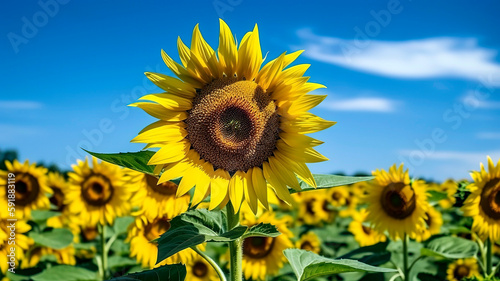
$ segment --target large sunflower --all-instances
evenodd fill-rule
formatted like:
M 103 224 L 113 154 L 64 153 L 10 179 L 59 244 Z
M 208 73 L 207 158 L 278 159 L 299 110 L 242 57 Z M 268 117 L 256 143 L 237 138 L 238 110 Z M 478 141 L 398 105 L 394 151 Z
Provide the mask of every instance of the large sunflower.
M 463 207 L 464 215 L 473 218 L 472 230 L 476 232 L 484 239 L 489 238 L 493 241 L 498 241 L 500 238 L 500 159 L 495 167 L 494 163 L 489 156 L 488 158 L 488 172 L 486 172 L 483 164 L 480 165 L 480 171 L 474 171 L 470 174 L 474 181 L 466 187 L 472 192 L 467 198 Z
M 185 195 L 180 197 L 176 197 L 177 188 L 178 188 L 177 184 L 169 181 L 158 184 L 158 179 L 150 175 L 132 171 L 128 172 L 128 174 L 132 179 L 134 183 L 138 185 L 139 187 L 133 198 L 132 203 L 133 206 L 139 206 L 139 214 L 143 214 L 151 220 L 158 217 L 162 214 L 173 217 L 188 210 L 189 202 L 189 195 Z
M 97 159 L 92 156 L 92 169 L 89 165 L 87 158 L 83 161 L 78 160 L 78 164 L 73 166 L 73 172 L 69 172 L 69 185 L 64 201 L 72 214 L 78 214 L 82 223 L 90 226 L 94 226 L 98 223 L 111 225 L 117 216 L 124 216 L 129 212 L 131 207 L 130 200 L 134 190 L 132 185 L 123 178 L 123 170 L 117 166 L 106 162 L 98 163 Z
M 263 61 L 257 26 L 243 37 L 238 47 L 229 27 L 220 19 L 219 49 L 213 50 L 203 38 L 197 25 L 194 29 L 190 49 L 178 38 L 178 48 L 182 66 L 162 51 L 163 61 L 179 79 L 156 73 L 146 73 L 146 77 L 166 92 L 142 96 L 141 101 L 133 104 L 159 120 L 143 129 L 132 142 L 147 143 L 147 147 L 160 148 L 149 161 L 149 165 L 156 165 L 156 172 L 163 170 L 159 184 L 178 177 L 183 177 L 177 190 L 177 196 L 183 195 L 196 185 L 192 203 L 197 204 L 210 194 L 210 209 L 223 204 L 228 195 L 235 211 L 239 210 L 242 201 L 246 200 L 255 212 L 259 202 L 268 207 L 266 181 L 270 183 L 282 201 L 292 202 L 287 186 L 300 190 L 297 176 L 312 186 L 316 186 L 315 180 L 305 163 L 318 162 L 328 160 L 312 148 L 323 143 L 305 135 L 325 129 L 334 124 L 308 112 L 326 97 L 322 95 L 310 95 L 306 93 L 325 86 L 308 82 L 309 77 L 302 77 L 309 65 L 299 65 L 286 68 L 300 55 L 301 51 L 282 55 L 262 66 Z
M 385 170 L 377 170 L 373 172 L 375 178 L 367 188 L 367 193 L 364 198 L 365 202 L 368 203 L 367 212 L 367 220 L 380 232 L 388 231 L 390 237 L 394 240 L 401 238 L 406 234 L 412 237 L 418 234 L 419 229 L 425 227 L 425 213 L 428 208 L 426 188 L 425 183 L 419 180 L 410 181 L 408 170 L 404 171 L 401 164 L 398 169 L 394 164 L 387 173 Z
M 12 162 L 6 161 L 7 172 L 0 170 L 0 199 L 6 206 L 8 198 L 8 195 L 12 195 L 11 190 L 15 190 L 15 216 L 19 218 L 24 218 L 29 219 L 31 216 L 31 211 L 35 209 L 48 209 L 50 205 L 47 195 L 53 193 L 46 183 L 46 177 L 47 169 L 43 167 L 37 167 L 35 163 L 30 164 L 27 159 L 22 165 L 19 161 L 15 160 Z M 2 210 L 2 218 L 8 214 Z M 13 182 L 15 187 L 16 188 L 8 188 Z M 9 177 L 10 172 L 16 176 L 14 177 Z
M 1 273 L 5 274 L 8 268 L 9 257 L 7 255 L 11 253 L 11 248 L 14 247 L 16 267 L 18 262 L 24 258 L 24 254 L 27 249 L 33 244 L 33 240 L 25 235 L 29 231 L 31 230 L 31 226 L 24 220 L 18 219 L 16 222 L 8 221 L 5 219 L 0 219 L 0 265 Z M 7 227 L 13 223 L 15 224 L 15 240 L 9 240 L 9 237 L 11 237 L 11 228 Z M 9 241 L 15 241 L 15 244 L 9 243 Z
M 199 256 L 197 256 L 186 265 L 186 269 L 187 273 L 185 280 L 196 281 L 219 281 L 220 279 L 215 271 L 211 265 L 207 263 L 207 261 Z
M 287 226 L 288 218 L 284 217 L 280 219 L 276 218 L 273 212 L 266 212 L 257 218 L 251 214 L 243 216 L 242 224 L 249 227 L 261 223 L 269 223 L 276 226 L 281 233 L 278 237 L 250 237 L 245 239 L 243 243 L 243 257 L 242 266 L 245 278 L 255 280 L 265 280 L 266 276 L 272 276 L 277 274 L 284 263 L 286 259 L 282 252 L 286 249 L 294 246 L 290 239 L 293 235 Z
M 478 268 L 477 260 L 474 258 L 469 258 L 467 259 L 459 259 L 449 265 L 447 271 L 447 280 L 452 281 L 459 281 L 474 277 L 478 277 L 480 276 Z
M 137 217 L 134 223 L 129 228 L 127 240 L 125 241 L 130 242 L 130 256 L 136 258 L 138 262 L 140 262 L 144 268 L 152 268 L 167 264 L 181 263 L 186 264 L 193 260 L 196 254 L 193 250 L 189 248 L 181 251 L 166 259 L 157 264 L 156 265 L 157 260 L 158 248 L 157 243 L 152 241 L 160 237 L 160 235 L 164 233 L 170 229 L 170 218 L 166 217 L 160 217 L 150 221 L 146 216 L 142 215 Z

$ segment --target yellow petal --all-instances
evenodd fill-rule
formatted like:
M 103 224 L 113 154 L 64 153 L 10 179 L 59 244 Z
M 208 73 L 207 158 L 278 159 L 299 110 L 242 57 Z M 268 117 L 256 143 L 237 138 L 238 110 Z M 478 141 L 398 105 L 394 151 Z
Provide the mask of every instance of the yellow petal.
M 144 110 L 148 114 L 156 118 L 166 121 L 180 121 L 185 120 L 188 116 L 187 112 L 183 111 L 174 111 L 165 109 L 162 105 L 146 102 L 137 102 L 129 105 L 129 106 L 134 107 L 138 107 Z
M 281 132 L 280 134 L 280 138 L 287 144 L 292 147 L 299 148 L 314 147 L 323 144 L 324 142 L 302 134 L 296 133 Z
M 282 164 L 275 156 L 268 157 L 268 161 L 271 167 L 280 180 L 286 184 L 288 186 L 295 190 L 301 190 L 301 188 L 295 175 L 290 169 Z
M 264 176 L 275 192 L 280 199 L 290 205 L 293 200 L 290 195 L 289 191 L 285 183 L 279 180 L 279 179 L 276 174 L 276 171 L 273 171 L 271 167 L 268 162 L 263 162 L 263 172 Z
M 298 177 L 309 185 L 313 187 L 317 187 L 316 182 L 312 174 L 309 169 L 305 163 L 292 160 L 284 155 L 278 151 L 274 151 L 275 158 L 278 159 L 283 166 L 287 167 L 292 171 L 297 174 Z
M 257 214 L 258 207 L 258 203 L 257 196 L 253 187 L 252 179 L 252 175 L 251 171 L 248 171 L 248 172 L 244 174 L 243 182 L 243 186 L 245 198 L 253 213 Z
M 317 132 L 328 128 L 336 124 L 336 122 L 324 120 L 322 118 L 308 112 L 305 112 L 292 119 L 287 118 L 283 117 L 281 122 L 280 127 L 283 131 L 303 134 L 307 134 Z
M 199 78 L 206 84 L 210 82 L 212 77 L 208 68 L 201 58 L 200 58 L 191 50 L 183 43 L 180 37 L 178 37 L 178 45 L 179 55 L 183 64 L 187 70 L 190 74 Z
M 230 177 L 229 173 L 226 171 L 221 169 L 217 169 L 214 173 L 211 180 L 211 198 L 209 206 L 210 211 L 220 205 L 223 200 L 227 197 Z
M 192 108 L 192 100 L 170 94 L 150 94 L 144 96 L 139 99 L 142 100 L 147 100 L 155 102 L 161 105 L 167 109 L 169 110 L 182 111 L 188 110 Z
M 213 174 L 213 167 L 210 163 L 206 162 L 205 162 L 201 165 L 200 169 L 200 173 L 198 174 L 196 186 L 194 194 L 192 200 L 192 205 L 194 206 L 198 204 L 206 197 L 208 189 L 210 185 L 210 175 Z
M 183 81 L 191 85 L 195 88 L 201 88 L 204 86 L 204 82 L 198 77 L 196 76 L 192 76 L 183 66 L 176 62 L 167 54 L 162 49 L 161 54 L 164 62 L 174 74 L 178 77 Z
M 158 184 L 159 184 L 184 176 L 186 170 L 191 167 L 191 166 L 192 165 L 185 161 L 174 163 L 165 166 L 164 172 L 162 174 L 159 180 Z
M 209 66 L 208 67 L 211 73 L 212 77 L 217 78 L 221 77 L 222 72 L 219 68 L 219 64 L 217 58 L 216 53 L 204 39 L 199 29 L 199 25 L 198 24 L 194 27 L 191 46 L 191 51 L 199 57 L 205 66 Z
M 256 78 L 256 82 L 264 89 L 273 88 L 274 86 L 275 79 L 282 70 L 283 70 L 284 66 L 284 60 L 286 52 L 280 55 L 276 60 L 274 60 L 266 65 L 259 73 Z
M 236 214 L 239 210 L 240 206 L 243 199 L 244 190 L 243 183 L 244 173 L 241 171 L 237 171 L 232 177 L 229 182 L 229 195 L 231 203 L 233 207 Z
M 262 169 L 258 167 L 255 167 L 250 170 L 252 174 L 252 185 L 259 200 L 266 209 L 269 209 L 269 206 L 267 194 L 267 184 L 263 174 Z
M 220 63 L 224 73 L 229 77 L 233 77 L 236 72 L 237 65 L 238 61 L 238 53 L 236 45 L 235 40 L 227 24 L 220 18 L 220 26 L 219 45 L 218 52 Z
M 244 78 L 247 80 L 253 80 L 256 76 L 261 66 L 262 62 L 262 55 L 257 25 L 256 24 L 253 31 L 246 34 L 243 38 L 240 47 L 238 51 L 238 72 L 237 70 L 238 77 Z
M 189 141 L 185 140 L 177 143 L 171 143 L 163 147 L 154 154 L 149 161 L 148 164 L 149 165 L 163 164 L 176 162 L 181 160 L 185 157 L 189 150 L 190 146 Z
M 316 106 L 322 102 L 326 97 L 326 95 L 303 95 L 296 100 L 290 103 L 289 106 L 285 106 L 279 107 L 279 113 L 288 117 L 294 117 L 308 111 Z
M 192 99 L 196 94 L 195 88 L 194 88 L 189 84 L 182 81 L 178 79 L 165 75 L 159 73 L 145 72 L 146 77 L 159 87 L 169 93 L 183 97 Z
M 312 148 L 308 148 L 298 149 L 291 147 L 281 140 L 276 141 L 276 146 L 279 152 L 283 153 L 283 155 L 295 161 L 309 163 L 313 163 L 325 161 L 329 160 Z

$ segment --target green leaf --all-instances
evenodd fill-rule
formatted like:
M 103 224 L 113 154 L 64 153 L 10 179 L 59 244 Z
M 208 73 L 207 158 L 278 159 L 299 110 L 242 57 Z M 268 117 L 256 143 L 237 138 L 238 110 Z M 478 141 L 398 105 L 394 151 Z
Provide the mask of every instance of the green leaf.
M 380 242 L 376 244 L 368 246 L 358 248 L 338 258 L 350 258 L 356 255 L 366 253 L 380 253 L 385 252 L 389 243 L 389 241 L 384 241 L 386 242 Z
M 42 210 L 33 210 L 31 213 L 32 218 L 31 219 L 36 222 L 44 221 L 48 219 L 49 218 L 61 215 L 61 213 L 56 211 Z
M 37 281 L 75 281 L 94 280 L 92 281 L 99 280 L 95 272 L 80 267 L 65 265 L 59 265 L 48 268 L 42 272 L 31 277 L 32 280 Z
M 426 192 L 430 195 L 428 199 L 428 200 L 432 202 L 436 202 L 445 199 L 449 198 L 448 197 L 447 193 L 434 190 L 429 190 Z
M 449 237 L 442 237 L 431 240 L 425 247 L 421 249 L 421 255 L 432 256 L 441 258 L 454 259 L 458 259 L 472 257 L 476 255 L 478 251 L 478 245 L 474 242 L 463 238 L 455 237 L 447 236 Z
M 127 233 L 127 230 L 129 226 L 134 220 L 134 218 L 130 216 L 126 216 L 124 217 L 120 217 L 116 219 L 114 223 L 113 228 L 115 235 L 118 235 L 123 233 Z
M 174 264 L 170 265 L 165 265 L 154 269 L 128 275 L 111 279 L 110 281 L 135 281 L 139 280 L 144 281 L 161 281 L 165 280 L 172 281 L 181 281 L 185 280 L 186 274 L 186 269 L 184 265 L 180 264 Z
M 396 272 L 396 269 L 391 269 L 371 266 L 355 260 L 345 259 L 331 259 L 323 257 L 311 252 L 299 249 L 287 249 L 283 253 L 289 261 L 296 276 L 297 276 L 297 280 L 301 281 L 310 280 L 317 277 L 348 272 Z
M 249 228 L 247 232 L 242 236 L 242 238 L 255 237 L 276 237 L 282 234 L 278 231 L 277 227 L 271 224 L 267 223 L 260 223 L 258 224 L 253 226 Z
M 137 171 L 144 173 L 149 174 L 154 176 L 154 166 L 149 165 L 147 164 L 149 160 L 155 153 L 154 151 L 144 151 L 124 153 L 110 153 L 108 154 L 91 152 L 82 148 L 84 150 L 93 156 L 107 162 L 124 167 Z
M 108 258 L 108 265 L 111 269 L 112 268 L 131 266 L 137 265 L 137 261 L 128 257 L 120 256 L 112 256 Z
M 224 213 L 220 211 L 210 211 L 203 209 L 194 209 L 186 212 L 176 217 L 171 220 L 169 230 L 163 234 L 157 239 L 158 247 L 158 252 L 157 263 L 158 263 L 178 252 L 187 248 L 192 247 L 205 242 L 226 242 L 233 241 L 243 235 L 248 228 L 245 226 L 239 226 L 229 231 L 226 230 L 226 218 Z
M 339 186 L 347 185 L 359 182 L 371 180 L 375 177 L 370 176 L 364 177 L 360 177 L 344 176 L 324 174 L 312 174 L 317 184 L 317 188 L 312 187 L 305 182 L 299 179 L 300 186 L 302 187 L 302 191 L 307 191 L 311 190 L 324 189 Z M 289 189 L 290 193 L 301 192 L 298 190 Z
M 29 235 L 36 243 L 53 249 L 61 249 L 65 248 L 71 244 L 73 240 L 73 235 L 70 230 L 63 228 L 55 228 L 48 231 L 39 233 L 31 232 Z

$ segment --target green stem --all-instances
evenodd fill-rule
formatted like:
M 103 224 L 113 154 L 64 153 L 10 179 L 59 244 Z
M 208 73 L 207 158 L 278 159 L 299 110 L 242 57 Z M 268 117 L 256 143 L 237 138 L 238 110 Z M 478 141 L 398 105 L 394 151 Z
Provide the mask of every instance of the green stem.
M 408 237 L 406 233 L 405 232 L 403 239 L 403 264 L 404 276 L 404 280 L 409 280 L 409 276 L 408 257 Z
M 486 241 L 486 275 L 489 276 L 491 275 L 492 271 L 492 250 L 493 244 L 490 239 L 489 237 Z
M 243 279 L 242 272 L 242 240 L 243 239 L 239 238 L 234 241 L 229 242 L 230 258 L 230 281 L 240 281 Z M 240 216 L 239 212 L 235 214 L 234 209 L 231 202 L 226 205 L 227 217 L 228 229 L 230 230 L 238 225 L 239 225 Z
M 108 265 L 108 250 L 106 246 L 106 229 L 105 225 L 99 224 L 98 228 L 99 230 L 101 241 L 100 240 L 101 246 L 101 263 L 102 273 L 101 277 L 103 281 L 107 279 Z
M 221 281 L 227 281 L 226 277 L 224 273 L 221 268 L 217 265 L 217 263 L 202 251 L 195 246 L 191 248 L 208 262 L 216 272 L 218 275 Z

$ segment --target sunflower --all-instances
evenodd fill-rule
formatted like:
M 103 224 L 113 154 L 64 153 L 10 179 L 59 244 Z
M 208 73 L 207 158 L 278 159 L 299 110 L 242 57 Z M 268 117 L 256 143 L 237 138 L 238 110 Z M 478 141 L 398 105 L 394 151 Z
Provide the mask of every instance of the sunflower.
M 300 238 L 296 243 L 296 248 L 301 249 L 313 252 L 317 254 L 319 254 L 320 250 L 321 242 L 318 237 L 314 232 L 309 231 L 309 232 L 302 234 Z
M 0 187 L 0 200 L 3 201 L 1 205 L 7 205 L 8 196 L 12 195 L 11 191 L 15 189 L 15 211 L 16 217 L 29 219 L 31 216 L 31 211 L 35 209 L 47 209 L 50 207 L 50 203 L 47 194 L 51 194 L 51 190 L 46 183 L 46 177 L 47 169 L 43 167 L 37 167 L 35 163 L 30 164 L 27 160 L 22 164 L 16 160 L 12 161 L 14 162 L 4 161 L 8 171 L 0 171 Z M 7 212 L 3 212 L 2 216 L 7 215 Z M 10 177 L 11 172 L 16 177 Z M 9 187 L 13 184 L 14 188 Z
M 104 162 L 98 163 L 96 158 L 92 157 L 92 169 L 89 165 L 87 158 L 83 161 L 78 160 L 78 164 L 73 166 L 73 172 L 69 172 L 69 185 L 63 203 L 68 204 L 69 212 L 79 216 L 81 222 L 90 226 L 94 226 L 98 223 L 112 225 L 115 217 L 127 215 L 131 208 L 130 200 L 135 188 L 127 182 L 123 175 L 123 170 L 118 166 Z
M 24 252 L 33 244 L 33 240 L 25 235 L 29 231 L 31 230 L 31 226 L 24 220 L 19 219 L 15 222 L 4 219 L 0 219 L 0 265 L 1 273 L 5 274 L 9 266 L 8 262 L 10 262 L 9 258 L 7 255 L 11 253 L 11 249 L 14 248 L 15 257 L 15 261 L 16 265 L 21 260 L 24 258 Z M 15 228 L 15 244 L 11 244 L 13 240 L 9 240 L 9 237 L 11 237 L 11 227 L 8 227 L 13 224 Z
M 72 265 L 76 265 L 75 252 L 75 248 L 71 245 L 67 247 L 62 249 L 53 249 L 46 247 L 36 247 L 30 250 L 27 259 L 23 260 L 22 268 L 28 268 L 35 267 L 40 261 L 43 257 L 48 256 L 54 256 L 58 264 Z
M 403 237 L 406 234 L 413 238 L 417 234 L 419 229 L 425 227 L 425 213 L 428 208 L 426 188 L 425 183 L 419 180 L 410 181 L 408 170 L 403 171 L 403 164 L 397 168 L 394 164 L 387 173 L 385 170 L 377 170 L 372 173 L 376 177 L 367 188 L 367 193 L 364 198 L 364 202 L 368 203 L 367 212 L 367 221 L 371 222 L 374 228 L 380 232 L 388 231 L 391 239 L 396 240 Z
M 419 242 L 424 241 L 428 239 L 433 235 L 439 234 L 443 223 L 442 217 L 441 213 L 431 206 L 429 206 L 427 211 L 426 212 L 425 227 L 420 229 L 415 237 L 411 237 L 413 238 Z
M 335 211 L 330 209 L 329 202 L 327 198 L 324 190 L 315 190 L 313 191 L 301 192 L 300 198 L 301 202 L 299 205 L 299 217 L 302 222 L 308 225 L 319 225 L 326 221 L 332 221 L 335 216 Z
M 186 265 L 186 269 L 187 273 L 185 280 L 196 281 L 216 281 L 220 280 L 217 274 L 210 264 L 207 263 L 205 259 L 201 258 L 200 256 L 196 256 L 193 260 Z
M 159 184 L 183 176 L 177 191 L 178 196 L 184 195 L 196 185 L 192 200 L 194 206 L 210 194 L 210 209 L 220 206 L 228 195 L 236 213 L 245 199 L 255 212 L 259 202 L 268 207 L 266 181 L 270 183 L 279 197 L 286 202 L 292 201 L 287 186 L 299 190 L 298 177 L 313 187 L 317 185 L 306 164 L 328 160 L 312 148 L 323 143 L 305 135 L 325 129 L 334 124 L 306 111 L 318 105 L 327 96 L 321 95 L 311 95 L 306 93 L 325 86 L 308 82 L 309 77 L 302 77 L 309 65 L 299 65 L 287 68 L 302 52 L 284 53 L 261 68 L 263 61 L 257 26 L 243 37 L 238 47 L 229 27 L 220 19 L 219 49 L 213 50 L 203 38 L 197 24 L 194 29 L 190 49 L 178 38 L 178 48 L 182 65 L 176 62 L 162 50 L 162 56 L 165 63 L 179 79 L 156 73 L 146 73 L 147 77 L 165 92 L 147 95 L 131 106 L 138 107 L 159 120 L 143 129 L 131 142 L 147 143 L 146 147 L 160 148 L 149 161 L 148 165 L 156 165 L 156 172 L 163 170 Z
M 61 174 L 53 172 L 49 172 L 47 179 L 47 185 L 51 188 L 53 193 L 49 199 L 51 204 L 51 210 L 56 211 L 62 214 L 52 217 L 47 220 L 47 226 L 57 228 L 61 228 L 67 225 L 70 221 L 69 217 L 70 215 L 68 211 L 67 204 L 65 204 L 65 193 L 68 187 L 68 184 L 64 177 Z
M 471 193 L 465 201 L 463 206 L 464 216 L 473 217 L 473 222 L 472 229 L 480 236 L 484 239 L 488 238 L 492 241 L 498 241 L 500 238 L 500 159 L 495 167 L 495 165 L 490 157 L 488 157 L 488 172 L 486 172 L 483 164 L 480 165 L 480 171 L 474 171 L 470 174 L 474 181 L 474 182 L 467 186 Z
M 139 187 L 133 198 L 132 205 L 140 207 L 138 214 L 143 214 L 151 220 L 164 214 L 170 217 L 174 217 L 177 214 L 187 211 L 189 204 L 189 195 L 185 195 L 177 198 L 176 195 L 178 185 L 170 181 L 165 182 L 158 184 L 158 179 L 153 176 L 133 171 L 129 171 L 128 174 Z
M 435 189 L 438 191 L 443 192 L 447 194 L 447 198 L 443 199 L 438 202 L 440 206 L 444 209 L 448 209 L 452 207 L 455 203 L 456 201 L 455 194 L 458 190 L 458 186 L 457 182 L 452 179 L 449 179 L 440 184 L 436 184 L 436 185 Z
M 328 189 L 327 190 L 326 188 L 329 201 L 333 206 L 338 208 L 340 207 L 344 207 L 347 205 L 350 195 L 347 186 L 337 186 L 339 187 L 335 187 Z
M 157 264 L 156 265 L 157 260 L 158 248 L 156 243 L 152 241 L 160 237 L 160 235 L 169 230 L 170 226 L 170 218 L 166 217 L 167 216 L 157 218 L 153 220 L 149 220 L 146 216 L 142 215 L 137 217 L 134 223 L 129 227 L 128 236 L 126 241 L 130 243 L 130 256 L 136 258 L 139 263 L 141 263 L 144 268 L 152 268 L 167 264 L 171 264 L 178 263 L 187 264 L 192 261 L 196 254 L 192 249 L 185 249 L 164 260 Z
M 266 212 L 257 218 L 253 214 L 249 215 L 242 214 L 242 224 L 249 227 L 261 223 L 268 223 L 276 226 L 281 233 L 278 237 L 252 237 L 246 238 L 243 242 L 243 257 L 242 266 L 245 279 L 261 280 L 265 280 L 266 276 L 276 275 L 286 260 L 282 252 L 286 249 L 293 247 L 293 242 L 289 239 L 293 237 L 292 232 L 288 229 L 287 224 L 290 218 L 285 217 L 278 219 L 273 212 Z
M 477 262 L 475 258 L 468 258 L 466 259 L 459 259 L 449 265 L 447 271 L 447 280 L 452 281 L 459 281 L 463 280 L 467 278 L 476 277 L 480 276 Z
M 371 227 L 365 224 L 367 213 L 365 209 L 361 209 L 361 210 L 353 215 L 353 219 L 350 223 L 347 230 L 353 234 L 355 239 L 361 247 L 373 245 L 380 242 L 385 242 L 387 238 L 384 234 L 379 232 Z

